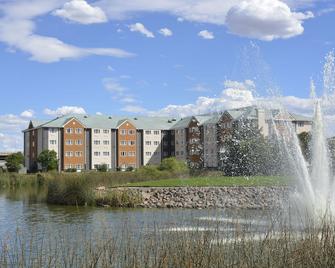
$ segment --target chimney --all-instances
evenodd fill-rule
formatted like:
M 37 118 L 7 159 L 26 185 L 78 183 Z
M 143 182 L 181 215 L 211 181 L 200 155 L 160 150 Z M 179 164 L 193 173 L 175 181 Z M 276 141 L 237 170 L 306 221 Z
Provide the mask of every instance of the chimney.
M 266 119 L 265 110 L 261 108 L 256 108 L 257 120 L 258 125 L 258 129 L 260 129 L 261 133 L 264 137 L 267 137 L 268 135 L 269 130 L 268 129 L 268 122 L 267 124 Z

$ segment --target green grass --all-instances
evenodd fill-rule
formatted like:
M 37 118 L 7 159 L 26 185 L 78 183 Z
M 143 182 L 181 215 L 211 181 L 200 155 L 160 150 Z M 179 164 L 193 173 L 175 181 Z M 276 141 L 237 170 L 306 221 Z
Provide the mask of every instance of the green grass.
M 183 187 L 192 186 L 196 187 L 225 186 L 229 187 L 238 186 L 286 186 L 290 184 L 290 179 L 286 177 L 269 176 L 245 177 L 195 177 L 180 179 L 166 179 L 160 180 L 131 183 L 124 184 L 121 186 L 134 187 Z

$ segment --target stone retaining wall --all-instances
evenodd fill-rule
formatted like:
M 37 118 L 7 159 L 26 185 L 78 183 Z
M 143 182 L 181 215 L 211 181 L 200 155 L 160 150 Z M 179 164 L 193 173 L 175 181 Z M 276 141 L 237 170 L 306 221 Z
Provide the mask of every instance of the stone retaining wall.
M 138 205 L 139 207 L 150 208 L 225 208 L 236 208 L 240 209 L 244 208 L 251 209 L 266 209 L 282 207 L 284 201 L 288 200 L 290 189 L 287 187 L 151 187 L 134 187 L 130 188 L 118 188 L 118 190 L 125 191 L 134 191 L 142 197 L 142 203 Z

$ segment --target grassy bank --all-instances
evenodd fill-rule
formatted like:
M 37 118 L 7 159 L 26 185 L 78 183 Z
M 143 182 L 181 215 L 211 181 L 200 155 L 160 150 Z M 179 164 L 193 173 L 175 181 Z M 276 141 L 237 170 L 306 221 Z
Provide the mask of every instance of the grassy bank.
M 150 167 L 146 167 L 133 172 L 94 172 L 72 173 L 47 173 L 28 175 L 11 174 L 5 173 L 0 175 L 0 185 L 1 189 L 19 190 L 31 188 L 38 188 L 41 197 L 43 192 L 45 193 L 45 198 L 38 198 L 51 204 L 85 206 L 106 205 L 114 207 L 133 207 L 140 203 L 140 197 L 134 195 L 127 191 L 119 191 L 115 189 L 112 191 L 108 191 L 103 194 L 95 189 L 100 186 L 104 186 L 106 188 L 123 186 L 130 187 L 183 187 L 190 186 L 194 187 L 227 186 L 285 186 L 289 184 L 289 179 L 285 177 L 268 177 L 264 176 L 254 177 L 228 177 L 220 176 L 220 173 L 210 173 L 203 176 L 191 176 L 187 173 L 178 173 L 170 171 L 163 171 Z
M 274 268 L 285 267 L 305 268 L 316 267 L 335 267 L 335 232 L 333 224 L 309 225 L 299 231 L 290 230 L 287 223 L 279 223 L 280 228 L 276 231 L 270 227 L 258 234 L 252 232 L 245 226 L 239 224 L 237 219 L 233 231 L 221 232 L 233 227 L 227 225 L 220 228 L 210 223 L 200 228 L 195 227 L 190 231 L 173 231 L 178 230 L 178 226 L 169 230 L 155 229 L 145 234 L 138 232 L 139 228 L 124 222 L 120 231 L 116 232 L 101 229 L 98 233 L 90 234 L 85 229 L 63 230 L 58 233 L 52 232 L 42 238 L 29 234 L 21 234 L 17 232 L 15 237 L 0 240 L 0 267 L 7 267 L 144 267 L 160 268 L 177 267 L 235 267 L 270 267 Z
M 131 187 L 188 187 L 208 187 L 212 186 L 223 187 L 242 186 L 246 187 L 250 186 L 286 186 L 290 184 L 290 179 L 286 177 L 271 177 L 267 176 L 247 177 L 224 177 L 226 176 L 205 177 L 199 176 L 201 177 L 192 177 L 181 179 L 169 179 L 150 181 L 138 182 L 125 184 L 124 186 Z

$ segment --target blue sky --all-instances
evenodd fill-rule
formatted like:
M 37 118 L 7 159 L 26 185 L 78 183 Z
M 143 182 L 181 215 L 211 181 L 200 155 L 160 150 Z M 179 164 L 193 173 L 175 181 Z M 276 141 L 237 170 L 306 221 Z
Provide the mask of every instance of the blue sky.
M 268 95 L 269 88 L 278 90 L 289 109 L 306 114 L 311 113 L 312 107 L 308 99 L 310 78 L 315 80 L 318 94 L 322 95 L 323 87 L 322 73 L 325 55 L 335 47 L 335 32 L 331 29 L 335 22 L 335 5 L 333 1 L 319 0 L 282 1 L 278 0 L 229 0 L 225 1 L 213 0 L 204 1 L 196 0 L 135 0 L 131 1 L 111 0 L 88 1 L 80 0 L 18 0 L 14 1 L 0 0 L 0 62 L 1 82 L 0 115 L 0 152 L 22 149 L 22 136 L 20 132 L 34 118 L 49 118 L 67 113 L 110 114 L 186 115 L 217 111 L 252 104 Z

